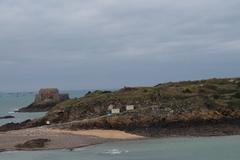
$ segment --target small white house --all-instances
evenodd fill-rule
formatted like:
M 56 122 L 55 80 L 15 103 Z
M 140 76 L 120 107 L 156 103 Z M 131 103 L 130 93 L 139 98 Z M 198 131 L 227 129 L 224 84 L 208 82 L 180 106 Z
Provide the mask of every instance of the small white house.
M 114 114 L 119 114 L 120 113 L 120 109 L 118 108 L 114 108 L 116 109 L 111 109 L 111 113 Z
M 126 111 L 134 110 L 134 105 L 126 105 Z

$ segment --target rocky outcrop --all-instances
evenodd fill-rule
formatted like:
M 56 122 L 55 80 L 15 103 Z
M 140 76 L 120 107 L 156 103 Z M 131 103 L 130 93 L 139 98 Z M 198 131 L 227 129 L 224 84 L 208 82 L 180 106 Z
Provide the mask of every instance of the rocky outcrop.
M 223 135 L 240 134 L 240 78 L 232 78 L 230 79 L 212 79 L 206 80 L 181 82 L 160 84 L 153 87 L 138 87 L 132 88 L 128 87 L 112 92 L 100 91 L 90 92 L 83 97 L 62 102 L 50 109 L 45 117 L 33 123 L 28 123 L 24 126 L 47 124 L 45 123 L 49 121 L 52 127 L 77 130 L 80 129 L 90 129 L 94 128 L 103 129 L 117 129 L 149 136 L 166 135 L 164 136 L 173 135 Z M 114 114 L 109 114 L 109 106 L 120 109 L 120 113 Z M 126 110 L 126 106 L 134 106 L 131 111 Z
M 39 119 L 31 120 L 29 118 L 28 120 L 18 123 L 13 123 L 13 122 L 5 124 L 1 126 L 0 127 L 0 132 L 4 132 L 14 130 L 24 129 L 34 127 L 45 125 L 46 125 L 46 120 L 43 118 Z
M 19 109 L 19 112 L 42 112 L 47 111 L 57 104 L 64 101 L 69 99 L 69 95 L 67 94 L 60 94 L 58 90 L 59 89 L 53 88 L 49 88 L 45 89 L 40 89 L 39 93 L 36 95 L 35 100 L 33 103 L 26 107 Z
M 7 119 L 16 118 L 14 116 L 10 115 L 6 116 L 4 116 L 0 117 L 0 119 Z
M 88 129 L 111 129 L 120 130 L 131 133 L 137 134 L 142 136 L 151 137 L 157 137 L 178 136 L 214 136 L 235 135 L 240 134 L 240 119 L 223 118 L 217 119 L 211 119 L 207 120 L 201 119 L 183 120 L 171 121 L 166 121 L 163 119 L 159 119 L 156 117 L 151 118 L 146 116 L 141 115 L 140 117 L 134 116 L 129 116 L 103 117 L 95 119 L 83 120 L 60 124 L 53 126 L 55 128 L 67 129 L 71 130 Z
M 214 79 L 195 81 L 190 81 L 160 84 L 153 87 L 136 87 L 134 88 L 126 87 L 117 91 L 111 92 L 104 92 L 96 91 L 78 99 L 69 100 L 58 105 L 51 109 L 45 117 L 51 124 L 56 123 L 61 123 L 58 127 L 62 125 L 64 128 L 75 129 L 103 128 L 108 129 L 119 129 L 133 132 L 136 131 L 144 131 L 155 132 L 160 134 L 164 134 L 163 131 L 173 133 L 181 132 L 187 134 L 188 130 L 192 130 L 193 135 L 198 133 L 199 131 L 196 126 L 203 129 L 206 127 L 206 134 L 212 135 L 216 129 L 216 134 L 222 135 L 223 133 L 230 134 L 240 133 L 240 128 L 239 124 L 240 120 L 240 100 L 239 96 L 240 88 L 240 78 L 230 78 L 228 79 Z M 109 112 L 109 106 L 120 109 L 120 113 L 111 115 Z M 134 110 L 130 111 L 126 111 L 125 108 L 130 105 L 134 106 Z M 222 125 L 225 129 L 221 128 Z
M 44 139 L 38 138 L 40 139 L 36 139 L 30 140 L 22 144 L 19 144 L 15 146 L 16 148 L 20 150 L 25 149 L 35 149 L 44 148 L 47 142 L 51 142 L 50 141 L 49 139 Z

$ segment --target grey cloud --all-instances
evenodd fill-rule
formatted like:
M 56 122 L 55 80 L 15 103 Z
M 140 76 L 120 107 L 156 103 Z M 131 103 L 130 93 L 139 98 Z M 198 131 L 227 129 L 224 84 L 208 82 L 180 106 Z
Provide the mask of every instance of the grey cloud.
M 0 71 L 1 77 L 0 90 L 29 90 L 41 87 L 55 85 L 64 89 L 93 88 L 113 88 L 125 85 L 147 85 L 164 81 L 203 78 L 218 76 L 239 76 L 240 58 L 239 52 L 240 48 L 240 23 L 239 19 L 240 13 L 240 2 L 236 0 L 204 0 L 200 1 L 184 0 L 180 1 L 170 0 L 119 0 L 72 0 L 68 1 L 62 0 L 35 1 L 31 0 L 8 0 L 0 2 Z

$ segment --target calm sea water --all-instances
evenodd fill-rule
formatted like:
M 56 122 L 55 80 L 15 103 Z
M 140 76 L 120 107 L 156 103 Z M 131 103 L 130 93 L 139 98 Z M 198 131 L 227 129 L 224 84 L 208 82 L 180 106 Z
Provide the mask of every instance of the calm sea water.
M 153 139 L 137 141 L 129 141 L 115 142 L 97 145 L 84 148 L 76 149 L 73 151 L 63 150 L 20 152 L 6 152 L 0 153 L 0 160 L 240 160 L 240 136 L 231 136 L 227 137 L 216 137 L 194 138 L 179 138 L 157 139 Z M 46 113 L 11 113 L 16 109 L 30 104 L 34 100 L 35 93 L 0 93 L 0 116 L 12 114 L 17 117 L 14 119 L 4 120 L 0 120 L 0 124 L 2 124 L 13 121 L 22 121 L 29 118 L 33 118 L 41 116 Z M 79 97 L 85 94 L 88 91 L 68 91 L 71 97 Z
M 108 143 L 89 147 L 85 148 L 76 149 L 73 151 L 64 150 L 24 152 L 6 152 L 0 153 L 0 160 L 240 160 L 240 136 L 230 136 L 228 137 L 220 137 L 198 138 L 180 138 L 158 139 L 145 140 L 137 141 Z
M 37 118 L 42 116 L 46 113 L 42 112 L 36 113 L 14 113 L 14 109 L 15 110 L 28 105 L 33 102 L 36 94 L 35 92 L 21 92 L 17 93 L 0 93 L 0 116 L 12 115 L 16 117 L 13 119 L 4 119 L 0 120 L 0 125 L 2 125 L 11 122 L 20 122 L 29 119 Z M 78 91 L 62 91 L 60 92 L 69 93 L 71 98 L 80 97 L 87 93 L 87 91 L 85 90 L 82 90 Z

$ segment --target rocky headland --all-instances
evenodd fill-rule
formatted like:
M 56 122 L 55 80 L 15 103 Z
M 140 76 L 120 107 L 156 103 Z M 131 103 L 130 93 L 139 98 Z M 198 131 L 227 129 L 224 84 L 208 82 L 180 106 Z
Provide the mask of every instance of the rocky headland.
M 67 94 L 60 94 L 58 89 L 54 88 L 48 88 L 46 89 L 40 89 L 39 93 L 36 95 L 35 100 L 33 103 L 26 107 L 19 109 L 18 112 L 44 112 L 50 110 L 51 108 L 59 103 L 69 99 L 69 95 Z
M 97 91 L 87 94 L 83 97 L 66 101 L 53 107 L 42 120 L 51 122 L 51 124 L 57 124 L 56 127 L 73 130 L 84 129 L 114 129 L 121 130 L 147 136 L 194 135 L 192 136 L 225 135 L 240 134 L 240 78 L 228 78 L 224 79 L 214 79 L 194 81 L 172 82 L 161 84 L 151 87 L 125 87 L 117 91 Z
M 176 82 L 172 82 L 161 84 L 151 87 L 125 87 L 116 91 L 100 91 L 90 92 L 80 98 L 67 100 L 57 104 L 49 110 L 43 118 L 18 124 L 10 124 L 0 127 L 0 131 L 4 131 L 16 129 L 21 129 L 45 125 L 47 121 L 52 125 L 47 126 L 54 129 L 74 130 L 74 131 L 86 129 L 120 130 L 144 136 L 152 137 L 173 136 L 206 136 L 229 135 L 240 134 L 240 78 L 226 78 L 224 79 L 215 79 L 192 81 Z

